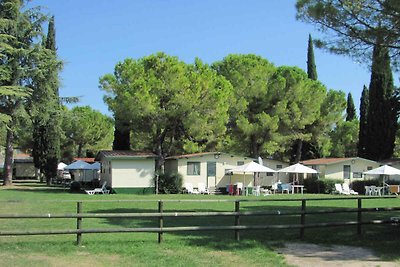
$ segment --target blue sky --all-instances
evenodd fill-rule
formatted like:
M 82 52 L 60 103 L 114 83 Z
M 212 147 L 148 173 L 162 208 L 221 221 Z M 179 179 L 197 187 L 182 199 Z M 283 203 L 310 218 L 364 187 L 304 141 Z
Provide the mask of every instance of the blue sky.
M 229 54 L 235 53 L 246 54 L 250 53 L 262 56 L 277 66 L 286 65 L 299 67 L 306 70 L 307 52 L 307 42 L 309 33 L 315 38 L 321 36 L 313 26 L 296 20 L 295 0 L 201 0 L 195 1 L 183 0 L 33 0 L 29 6 L 44 6 L 43 12 L 55 16 L 56 33 L 58 54 L 65 63 L 64 69 L 60 75 L 62 80 L 60 96 L 82 96 L 80 105 L 87 105 L 106 114 L 111 115 L 103 101 L 103 92 L 98 87 L 98 78 L 107 73 L 112 73 L 116 63 L 129 57 L 137 59 L 161 51 L 174 56 L 188 63 L 193 63 L 196 56 L 209 64 L 221 60 Z M 330 54 L 315 48 L 315 57 L 319 80 L 329 88 L 352 93 L 357 109 L 363 85 L 368 85 L 370 76 L 367 64 L 362 65 L 354 62 L 349 58 Z

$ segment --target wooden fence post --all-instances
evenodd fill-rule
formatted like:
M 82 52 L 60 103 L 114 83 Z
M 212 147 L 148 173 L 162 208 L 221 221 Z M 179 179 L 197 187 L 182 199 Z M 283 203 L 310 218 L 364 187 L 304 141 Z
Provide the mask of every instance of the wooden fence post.
M 81 246 L 82 240 L 82 235 L 81 233 L 77 233 L 77 237 L 76 242 L 78 246 Z M 77 230 L 81 230 L 82 228 L 82 219 L 83 218 L 79 217 L 77 219 Z M 82 213 L 82 202 L 77 202 L 77 214 L 78 214 Z
M 235 212 L 240 212 L 240 200 L 236 200 L 235 203 Z M 239 226 L 240 224 L 240 215 L 236 214 L 238 215 L 235 215 L 235 226 Z M 240 234 L 238 229 L 235 229 L 235 239 L 236 241 L 240 241 Z
M 357 233 L 360 238 L 362 234 L 362 224 L 361 226 L 362 220 L 362 199 L 360 198 L 358 198 L 358 203 L 357 220 L 358 224 L 357 225 Z
M 158 234 L 158 243 L 161 243 L 163 239 L 163 234 L 162 230 L 163 226 L 163 217 L 161 214 L 159 217 L 159 227 L 161 230 Z M 162 200 L 159 200 L 158 205 L 158 212 L 161 213 L 163 212 L 163 204 Z
M 304 239 L 304 235 L 305 227 L 304 229 L 305 224 L 306 206 L 306 199 L 302 199 L 301 214 L 301 219 L 300 223 L 302 226 L 300 229 L 300 239 L 302 240 Z

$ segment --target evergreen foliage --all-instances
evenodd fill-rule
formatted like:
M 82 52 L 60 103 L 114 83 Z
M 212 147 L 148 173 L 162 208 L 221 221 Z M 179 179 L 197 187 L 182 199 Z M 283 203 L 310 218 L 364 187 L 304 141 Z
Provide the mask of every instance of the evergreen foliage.
M 177 173 L 164 173 L 158 175 L 158 189 L 159 193 L 164 194 L 177 194 L 182 192 L 182 190 L 183 178 L 181 174 Z M 157 183 L 157 178 L 156 175 L 153 179 L 154 184 Z
M 390 65 L 390 61 L 388 49 L 385 47 L 380 45 L 380 39 L 378 39 L 373 52 L 373 60 L 371 74 L 371 79 L 369 89 L 369 105 L 367 121 L 367 130 L 368 142 L 366 142 L 366 157 L 370 159 L 379 161 L 380 160 L 391 158 L 393 154 L 397 127 L 397 117 L 398 119 L 396 101 L 394 94 L 394 88 L 392 72 Z
M 40 47 L 41 42 L 42 24 L 45 20 L 45 16 L 36 9 L 23 10 L 23 5 L 24 1 L 18 0 L 1 0 L 0 3 L 0 63 L 0 120 L 7 123 L 7 129 L 6 148 L 4 168 L 4 185 L 12 184 L 12 166 L 15 125 L 18 119 L 18 110 L 23 107 L 32 91 L 31 84 L 32 78 L 39 75 L 43 72 L 41 61 L 47 55 Z
M 318 153 L 318 144 L 312 141 L 305 141 L 298 139 L 293 143 L 290 154 L 292 154 L 290 162 L 298 162 L 303 159 L 315 158 Z M 314 54 L 313 43 L 312 38 L 310 33 L 309 35 L 307 53 L 307 72 L 308 78 L 314 80 L 318 80 L 316 67 Z M 313 128 L 310 125 L 309 128 Z
M 346 121 L 352 121 L 357 119 L 355 106 L 354 103 L 353 98 L 351 93 L 348 93 L 347 100 L 346 117 Z
M 232 104 L 231 85 L 208 66 L 204 64 L 198 59 L 191 65 L 183 63 L 176 58 L 163 53 L 159 53 L 138 60 L 128 59 L 116 65 L 114 74 L 107 74 L 100 79 L 101 88 L 107 92 L 105 100 L 111 110 L 124 121 L 129 121 L 133 137 L 140 136 L 140 147 L 149 147 L 158 157 L 157 170 L 160 171 L 167 155 L 185 152 L 192 152 L 206 150 L 211 151 L 219 148 L 225 133 L 228 119 L 228 107 Z M 131 146 L 136 147 L 135 139 Z
M 366 148 L 369 140 L 368 137 L 368 121 L 369 99 L 369 92 L 368 88 L 364 85 L 360 101 L 360 111 L 359 132 L 358 153 L 357 152 L 358 157 L 366 158 L 367 156 Z
M 351 121 L 345 121 L 338 123 L 336 127 L 330 135 L 331 137 L 331 141 L 334 145 L 332 147 L 330 157 L 355 157 L 357 154 L 357 149 L 359 128 L 359 124 L 358 120 L 353 120 Z
M 316 45 L 327 49 L 328 51 L 339 54 L 346 54 L 358 59 L 362 62 L 369 62 L 376 40 L 380 36 L 385 36 L 380 45 L 388 49 L 392 57 L 394 63 L 399 63 L 400 45 L 400 29 L 399 25 L 400 9 L 400 1 L 394 0 L 297 0 L 296 6 L 297 10 L 297 19 L 314 24 L 326 36 L 325 40 L 316 40 Z
M 31 115 L 33 123 L 33 147 L 32 151 L 35 165 L 45 177 L 48 184 L 50 184 L 51 178 L 55 177 L 57 173 L 57 167 L 60 157 L 60 137 L 61 133 L 60 120 L 60 109 L 58 88 L 59 84 L 58 74 L 61 69 L 61 62 L 57 60 L 55 35 L 54 16 L 50 20 L 48 26 L 48 32 L 44 49 L 44 56 L 41 60 L 44 71 L 33 78 L 33 91 L 31 99 Z
M 83 106 L 79 107 L 75 107 L 70 110 L 64 110 L 64 117 L 62 126 L 65 133 L 65 137 L 63 144 L 64 151 L 68 152 L 66 156 L 70 156 L 74 155 L 77 157 L 85 157 L 88 152 L 96 152 L 101 149 L 110 149 L 112 144 L 113 132 L 113 127 L 114 123 L 112 119 L 98 111 L 94 110 L 88 106 Z
M 240 153 L 244 152 L 252 157 L 256 158 L 260 155 L 270 155 L 279 150 L 279 136 L 278 132 L 279 122 L 278 114 L 273 114 L 274 102 L 273 98 L 278 96 L 270 85 L 270 81 L 276 70 L 274 66 L 266 60 L 258 56 L 252 55 L 229 55 L 220 62 L 214 63 L 213 67 L 218 73 L 226 78 L 233 85 L 234 99 L 229 112 L 230 116 L 228 128 L 231 139 L 229 145 L 229 150 Z
M 307 60 L 307 70 L 308 78 L 312 79 L 313 80 L 318 80 L 317 72 L 316 67 L 314 55 L 313 43 L 312 38 L 310 33 L 308 41 Z
M 115 114 L 115 126 L 114 133 L 113 150 L 130 150 L 130 132 L 129 123 L 125 122 L 121 119 Z

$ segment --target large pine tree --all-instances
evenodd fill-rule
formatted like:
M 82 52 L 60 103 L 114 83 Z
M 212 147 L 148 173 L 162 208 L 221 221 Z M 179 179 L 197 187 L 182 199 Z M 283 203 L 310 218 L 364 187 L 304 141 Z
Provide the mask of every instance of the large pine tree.
M 351 93 L 348 93 L 347 101 L 346 116 L 346 121 L 352 121 L 356 119 L 356 111 L 352 95 Z
M 368 139 L 368 131 L 367 133 L 368 127 L 368 121 L 367 123 L 369 104 L 369 92 L 368 88 L 364 85 L 360 101 L 360 111 L 359 132 L 358 153 L 357 155 L 364 158 L 367 157 L 366 150 Z
M 12 185 L 12 169 L 15 123 L 22 113 L 17 111 L 24 107 L 28 99 L 30 92 L 30 82 L 34 76 L 40 75 L 41 70 L 41 61 L 44 55 L 42 50 L 37 48 L 41 41 L 42 23 L 45 17 L 36 9 L 25 9 L 23 5 L 25 1 L 17 0 L 0 0 L 0 47 L 2 47 L 0 61 L 0 120 L 7 122 L 7 131 L 4 170 L 4 185 Z
M 369 105 L 367 123 L 368 142 L 366 144 L 366 157 L 373 160 L 379 160 L 391 158 L 393 153 L 395 140 L 395 136 L 397 128 L 397 111 L 394 104 L 394 88 L 392 72 L 391 70 L 389 53 L 387 48 L 380 45 L 379 39 L 374 47 L 373 56 L 373 60 L 371 72 L 371 79 L 369 89 Z

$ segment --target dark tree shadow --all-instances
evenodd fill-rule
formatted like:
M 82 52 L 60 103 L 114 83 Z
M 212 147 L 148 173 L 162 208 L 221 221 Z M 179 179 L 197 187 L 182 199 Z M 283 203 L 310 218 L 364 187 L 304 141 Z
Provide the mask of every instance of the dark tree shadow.
M 302 242 L 329 245 L 346 245 L 370 248 L 386 260 L 398 260 L 400 256 L 398 246 L 400 239 L 400 225 L 382 225 L 362 226 L 363 232 L 360 238 L 357 234 L 357 226 L 318 228 L 305 229 L 304 239 L 300 241 L 300 229 L 244 230 L 240 232 L 240 242 L 235 242 L 235 235 L 234 230 L 170 232 L 166 235 L 174 235 L 185 239 L 188 244 L 196 246 L 206 246 L 213 249 L 226 250 L 255 247 L 255 241 L 269 249 L 280 247 L 287 242 Z M 289 212 L 300 211 L 300 207 L 282 205 L 278 206 L 254 206 L 248 205 L 240 211 L 262 211 L 274 213 L 277 215 L 264 216 L 266 215 L 240 217 L 240 225 L 288 225 L 300 223 L 300 215 L 283 215 Z M 219 216 L 217 217 L 163 217 L 163 227 L 202 226 L 233 226 L 235 221 L 234 216 Z M 110 218 L 104 219 L 107 224 L 123 228 L 148 227 L 159 227 L 158 218 L 147 218 Z M 307 215 L 305 223 L 357 221 L 357 213 L 336 213 L 338 214 L 314 215 Z M 102 209 L 92 210 L 93 213 L 153 213 L 158 211 L 154 209 L 122 208 L 120 209 Z M 363 221 L 387 219 L 393 216 L 400 216 L 399 212 L 378 212 L 363 214 Z M 164 212 L 209 212 L 217 210 L 209 208 L 191 208 L 183 210 L 173 209 L 164 210 Z M 337 207 L 325 207 L 312 206 L 306 210 L 320 210 L 337 209 Z

